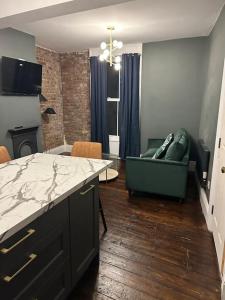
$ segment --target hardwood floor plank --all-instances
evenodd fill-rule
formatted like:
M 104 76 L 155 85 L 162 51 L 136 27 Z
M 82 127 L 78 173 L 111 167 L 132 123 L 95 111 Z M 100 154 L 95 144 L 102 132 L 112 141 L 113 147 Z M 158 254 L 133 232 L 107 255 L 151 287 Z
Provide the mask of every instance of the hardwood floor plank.
M 181 296 L 183 300 L 192 300 L 196 298 L 194 298 L 175 291 L 174 289 L 161 284 L 148 278 L 148 276 L 141 276 L 134 273 L 128 271 L 123 268 L 115 267 L 114 265 L 101 261 L 99 271 L 101 274 L 109 276 L 117 281 L 129 286 L 132 288 L 147 294 L 149 298 L 162 300 L 165 299 L 175 299 Z
M 179 267 L 172 265 L 168 263 L 163 263 L 151 258 L 151 256 L 144 256 L 131 251 L 127 251 L 126 249 L 116 248 L 110 245 L 108 249 L 101 248 L 103 251 L 101 253 L 101 260 L 106 259 L 105 255 L 108 256 L 112 261 L 113 258 L 113 263 L 126 264 L 127 270 L 134 272 L 136 266 L 137 270 L 145 268 L 148 272 L 144 272 L 145 276 L 151 276 L 152 280 L 162 281 L 162 285 L 165 280 L 168 287 L 177 288 L 175 287 L 181 288 L 185 282 L 186 288 L 194 290 L 194 295 L 192 293 L 188 294 L 192 297 L 196 294 L 202 295 L 206 291 L 209 293 L 218 293 L 218 289 L 214 288 L 216 281 L 210 280 L 215 284 L 211 286 L 207 286 L 207 282 L 208 280 L 204 278 L 202 279 L 200 275 L 190 271 L 185 268 L 184 266 L 179 268 Z M 107 255 L 103 254 L 105 250 L 107 252 Z M 139 275 L 141 275 L 144 273 L 140 272 Z M 129 269 L 131 265 L 132 265 L 132 269 Z M 110 263 L 106 260 L 105 262 Z M 121 267 L 121 265 L 118 266 Z M 140 268 L 137 267 L 140 266 Z
M 70 300 L 80 299 L 85 300 L 95 299 L 99 300 L 120 299 L 139 300 L 143 299 L 154 300 L 220 300 L 220 280 L 212 234 L 208 232 L 199 201 L 194 179 L 190 176 L 187 199 L 182 205 L 175 199 L 167 197 L 137 193 L 129 199 L 125 186 L 124 164 L 121 163 L 120 175 L 115 181 L 100 185 L 100 194 L 109 231 L 103 235 L 103 227 L 100 219 L 100 257 L 99 268 L 91 266 L 87 273 L 70 296 Z
M 113 244 L 113 245 L 122 246 L 123 248 L 137 252 L 141 255 L 147 255 L 147 256 L 151 255 L 151 261 L 157 261 L 162 263 L 160 264 L 170 263 L 171 266 L 174 267 L 174 264 L 182 270 L 187 271 L 187 264 L 188 266 L 188 271 L 197 273 L 200 275 L 212 278 L 217 282 L 218 277 L 217 270 L 217 266 L 211 263 L 212 261 L 207 262 L 203 265 L 202 261 L 199 264 L 199 259 L 201 259 L 201 256 L 197 254 L 197 259 L 192 259 L 192 255 L 195 255 L 189 250 L 188 265 L 187 262 L 187 255 L 188 249 L 182 249 L 182 256 L 181 263 L 176 260 L 171 261 L 166 259 L 168 250 L 163 249 L 161 245 L 159 248 L 157 243 L 155 247 L 149 247 L 148 243 L 144 241 L 131 239 L 117 234 L 108 233 L 102 244 L 102 249 L 104 249 L 104 243 L 107 241 Z M 207 273 L 205 273 L 206 268 L 211 267 Z M 159 249 L 163 250 L 160 253 Z

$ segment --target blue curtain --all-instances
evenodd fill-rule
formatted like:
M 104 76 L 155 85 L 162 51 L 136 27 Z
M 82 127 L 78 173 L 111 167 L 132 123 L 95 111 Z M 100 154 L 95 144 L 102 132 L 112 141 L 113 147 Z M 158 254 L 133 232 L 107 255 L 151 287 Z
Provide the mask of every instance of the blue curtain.
M 119 113 L 120 135 L 120 158 L 124 159 L 128 156 L 140 156 L 140 135 L 139 112 L 139 82 L 140 60 L 140 54 L 122 54 L 122 63 L 120 85 L 120 100 Z
M 91 79 L 91 141 L 98 142 L 102 143 L 104 153 L 109 153 L 109 140 L 107 126 L 107 113 L 106 109 L 107 99 L 107 64 L 104 62 L 100 62 L 98 57 L 90 57 Z

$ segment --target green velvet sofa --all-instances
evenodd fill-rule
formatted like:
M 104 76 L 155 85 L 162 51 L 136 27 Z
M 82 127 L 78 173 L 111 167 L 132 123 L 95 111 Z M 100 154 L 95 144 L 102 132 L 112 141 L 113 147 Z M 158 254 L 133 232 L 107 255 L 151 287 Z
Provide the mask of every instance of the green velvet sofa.
M 128 190 L 130 195 L 134 191 L 148 192 L 148 193 L 164 195 L 176 197 L 180 199 L 185 199 L 186 195 L 187 182 L 189 161 L 190 147 L 190 138 L 188 134 L 185 129 L 179 129 L 174 136 L 174 140 L 179 134 L 184 134 L 187 140 L 187 144 L 186 149 L 183 156 L 181 160 L 177 161 L 172 160 L 168 160 L 164 157 L 160 159 L 155 159 L 150 157 L 146 158 L 128 157 L 126 159 L 126 186 Z M 148 150 L 152 151 L 152 157 L 155 152 L 163 143 L 165 139 L 148 139 Z

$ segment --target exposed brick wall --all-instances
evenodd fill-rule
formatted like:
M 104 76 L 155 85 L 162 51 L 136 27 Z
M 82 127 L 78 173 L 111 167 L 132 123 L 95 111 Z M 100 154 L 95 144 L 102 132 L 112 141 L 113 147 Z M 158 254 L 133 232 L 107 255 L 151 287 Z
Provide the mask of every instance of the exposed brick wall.
M 43 145 L 43 149 L 50 149 L 64 144 L 64 138 L 63 115 L 63 107 L 62 90 L 61 77 L 60 56 L 58 53 L 38 47 L 36 49 L 36 57 L 38 63 L 42 64 L 43 68 L 42 81 L 42 93 L 47 100 L 47 101 L 41 103 L 41 113 L 48 107 L 52 107 L 56 111 L 56 115 L 51 115 L 43 117 L 42 116 L 43 137 L 44 138 Z
M 64 132 L 67 144 L 73 144 L 77 140 L 90 140 L 90 99 L 89 95 L 90 83 L 89 56 L 89 51 L 81 51 L 83 52 L 66 53 L 60 54 L 61 67 L 62 85 L 63 106 L 64 120 Z
M 51 149 L 64 144 L 64 135 L 68 144 L 72 145 L 75 140 L 90 140 L 90 99 L 89 95 L 90 83 L 89 56 L 89 52 L 87 51 L 68 53 L 57 53 L 53 51 L 38 47 L 37 46 L 36 51 L 37 62 L 43 65 L 42 86 L 42 93 L 47 100 L 46 102 L 44 101 L 40 103 L 42 112 L 48 107 L 52 107 L 56 111 L 56 115 L 50 115 L 42 118 L 43 136 L 43 149 Z

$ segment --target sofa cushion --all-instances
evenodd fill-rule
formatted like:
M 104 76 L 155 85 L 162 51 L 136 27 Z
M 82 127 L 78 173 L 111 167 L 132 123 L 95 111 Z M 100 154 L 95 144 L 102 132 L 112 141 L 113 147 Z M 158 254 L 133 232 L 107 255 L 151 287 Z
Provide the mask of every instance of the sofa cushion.
M 188 143 L 188 139 L 187 135 L 183 134 L 185 135 L 181 135 L 178 141 L 179 143 L 183 145 L 184 149 L 185 150 L 186 150 Z
M 182 128 L 180 129 L 175 133 L 174 137 L 174 141 L 179 141 L 182 136 L 188 140 L 188 134 L 186 130 Z
M 165 156 L 165 160 L 180 161 L 181 161 L 183 157 L 185 152 L 184 148 L 182 144 L 176 141 L 174 141 L 168 148 L 168 149 Z
M 176 135 L 174 139 L 174 141 L 168 148 L 165 157 L 166 161 L 167 160 L 181 161 L 182 160 L 187 148 L 188 144 L 188 136 L 185 130 L 180 130 Z
M 173 133 L 170 133 L 166 138 L 164 142 L 158 149 L 155 154 L 154 153 L 153 159 L 159 159 L 163 157 L 166 153 L 167 150 L 169 146 L 172 142 L 174 138 L 174 137 Z
M 156 152 L 158 148 L 149 148 L 145 153 L 141 155 L 141 158 L 152 158 Z

